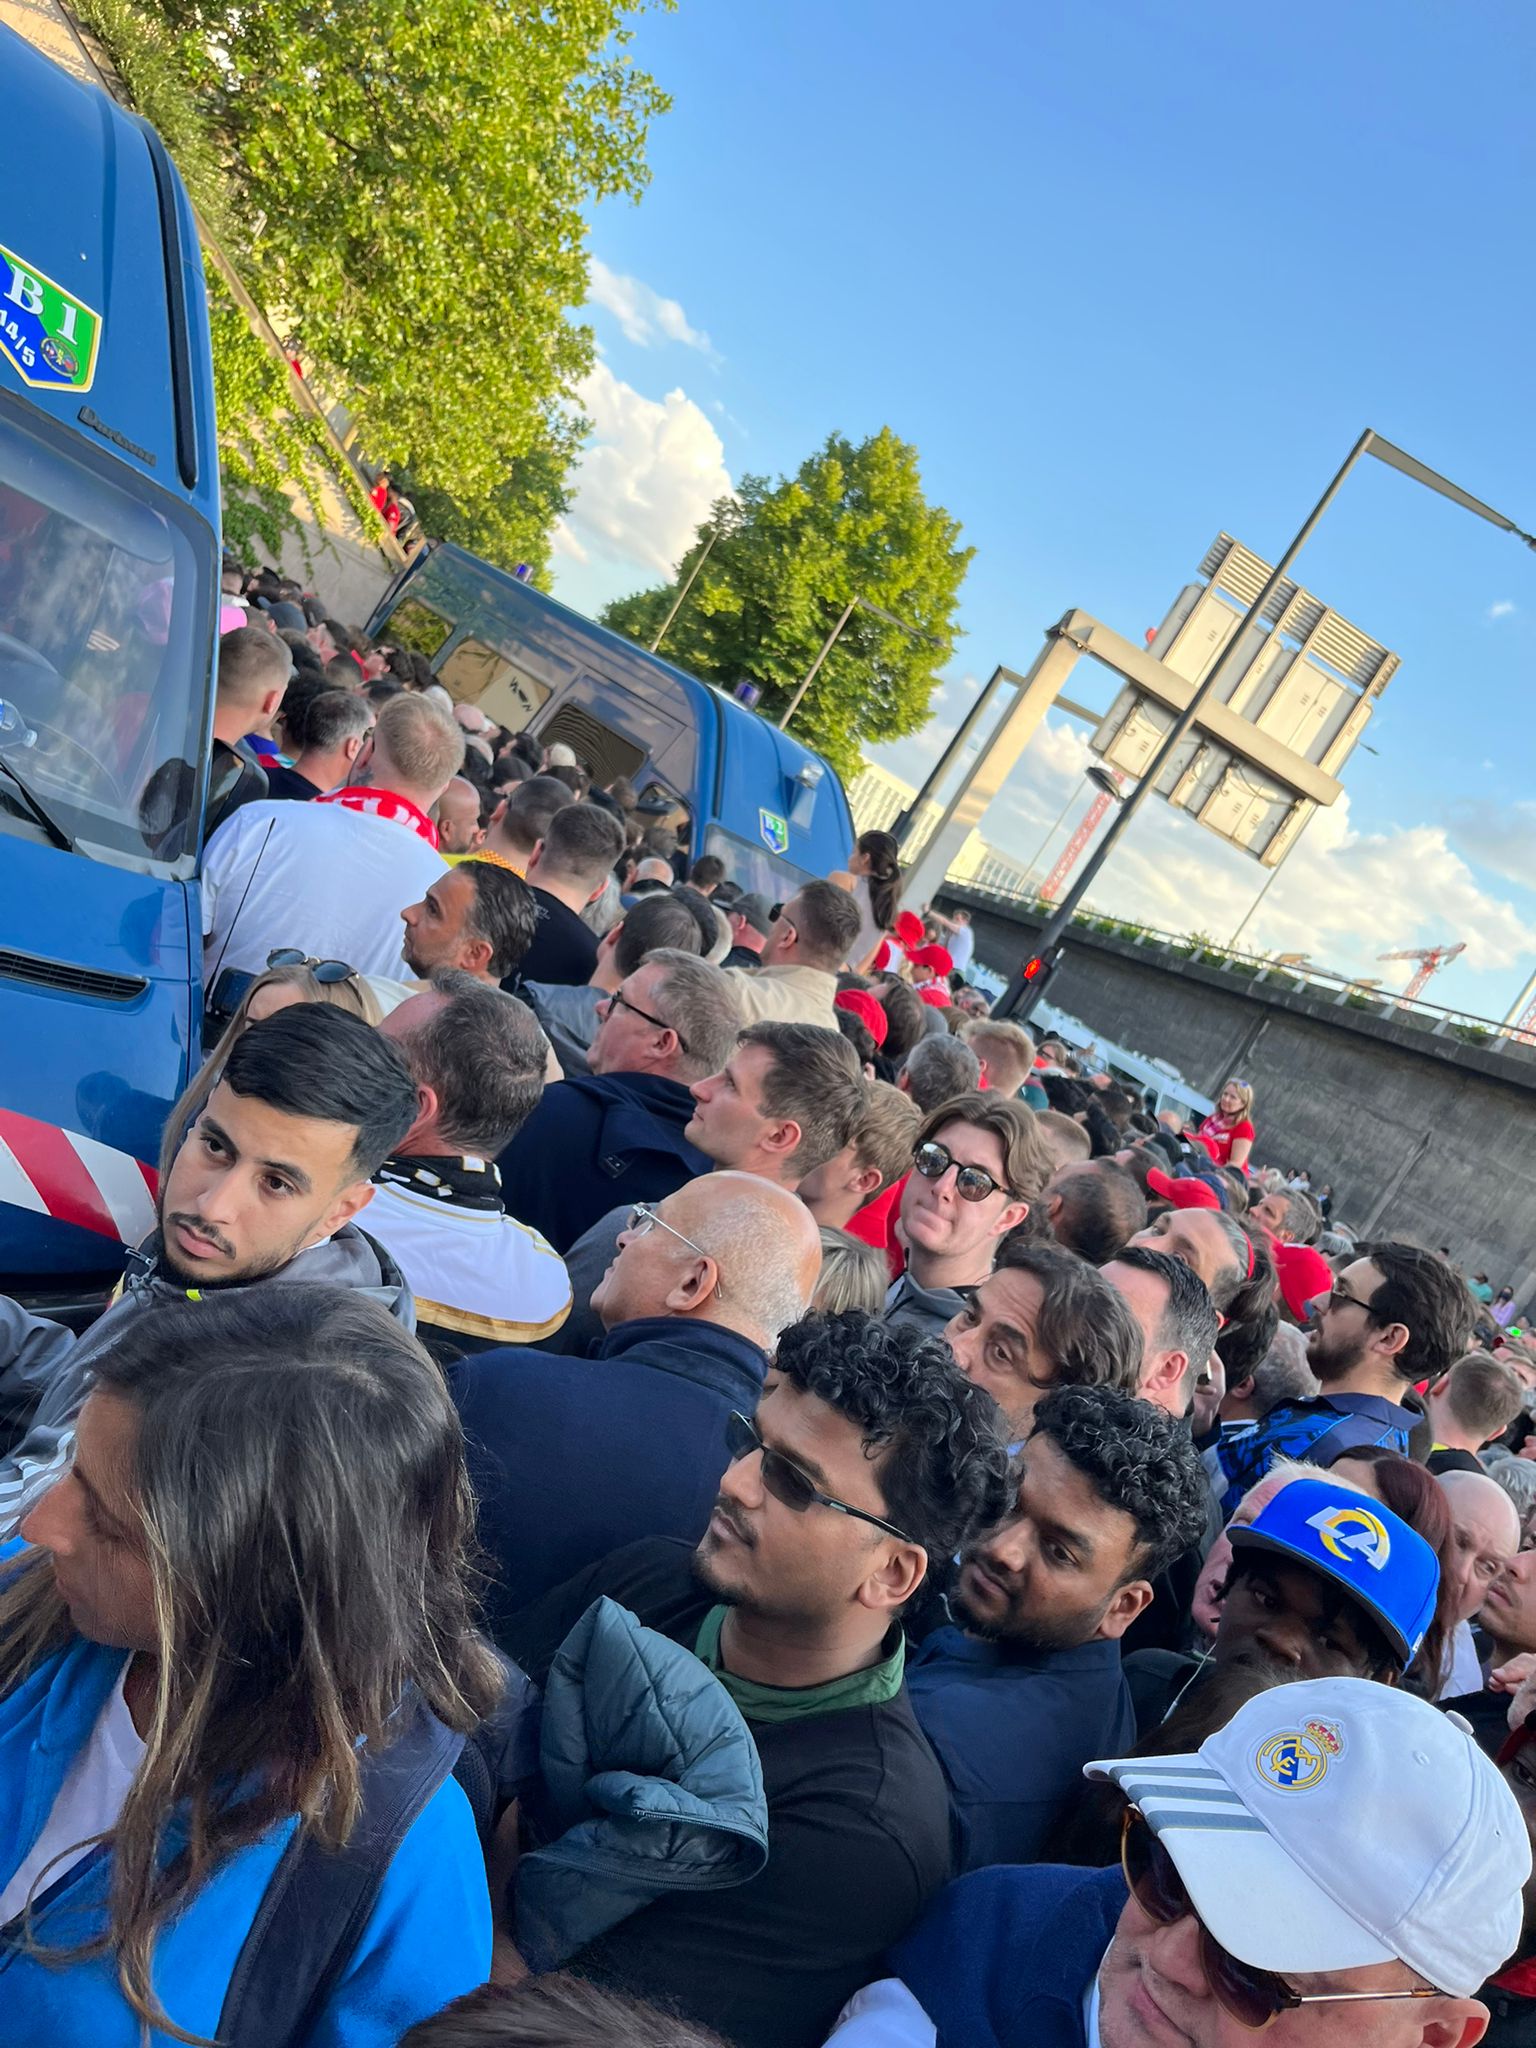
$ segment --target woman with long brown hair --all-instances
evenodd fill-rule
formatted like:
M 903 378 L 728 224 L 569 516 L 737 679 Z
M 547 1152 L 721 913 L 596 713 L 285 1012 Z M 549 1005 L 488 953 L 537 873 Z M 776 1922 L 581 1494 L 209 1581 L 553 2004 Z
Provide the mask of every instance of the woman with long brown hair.
M 850 950 L 849 967 L 857 972 L 865 972 L 883 940 L 893 931 L 901 900 L 902 882 L 898 845 L 893 835 L 879 829 L 860 834 L 847 871 L 854 877 L 854 893 L 861 912 L 861 928 Z
M 467 1733 L 496 1702 L 501 1670 L 475 1634 L 464 1566 L 474 1520 L 457 1415 L 437 1368 L 379 1304 L 344 1289 L 277 1284 L 146 1310 L 96 1362 L 94 1387 L 79 1417 L 74 1466 L 22 1521 L 23 1550 L 0 1594 L 0 1961 L 6 2041 L 90 2042 L 93 2048 L 208 2041 L 231 2030 L 230 1989 L 273 1887 L 311 1840 L 338 1851 L 352 1839 L 371 1772 L 426 1728 L 449 1746 L 385 1863 L 350 1957 L 324 1988 L 303 2032 L 262 2032 L 263 2048 L 387 2048 L 403 2028 L 485 1979 L 492 1949 L 484 1863 L 467 1801 L 446 1776 L 454 1730 Z

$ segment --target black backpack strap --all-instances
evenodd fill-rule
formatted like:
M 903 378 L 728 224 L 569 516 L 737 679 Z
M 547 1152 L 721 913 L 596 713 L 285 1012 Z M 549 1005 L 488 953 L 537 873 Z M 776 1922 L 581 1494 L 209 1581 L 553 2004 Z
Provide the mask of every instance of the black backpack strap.
M 453 1769 L 464 1741 L 417 1701 L 401 1709 L 412 1719 L 387 1748 L 364 1756 L 361 1767 L 361 1811 L 348 1842 L 339 1850 L 329 1850 L 311 1835 L 297 1831 L 271 1879 L 231 1975 L 217 2030 L 218 2048 L 302 2048 L 350 1960 L 375 1905 L 382 1881 L 406 1833 Z

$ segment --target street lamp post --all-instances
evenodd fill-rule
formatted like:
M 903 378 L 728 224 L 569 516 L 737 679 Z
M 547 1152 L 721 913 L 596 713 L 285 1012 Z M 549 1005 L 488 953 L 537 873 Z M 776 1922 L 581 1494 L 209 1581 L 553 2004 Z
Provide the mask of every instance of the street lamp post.
M 719 536 L 719 527 L 711 528 L 707 542 L 687 578 L 681 587 L 667 615 L 650 645 L 650 652 L 658 651 L 662 641 L 677 615 Z
M 916 629 L 889 612 L 856 594 L 849 600 L 806 674 L 797 687 L 789 704 L 779 721 L 780 730 L 787 728 L 815 677 L 846 626 L 855 608 L 862 609 L 909 634 L 915 639 L 936 647 L 944 644 L 938 637 Z
M 1536 537 L 1372 431 L 1366 428 L 1262 586 L 1224 651 L 1174 722 L 1163 743 L 1134 788 L 1128 795 L 1074 884 L 1038 935 L 1033 956 L 1023 964 L 998 1005 L 999 1013 L 1025 1022 L 1043 995 L 1076 911 L 1144 800 L 1153 792 L 1178 748 L 1244 646 L 1248 632 L 1261 615 L 1352 469 L 1367 453 L 1515 536 L 1536 552 Z

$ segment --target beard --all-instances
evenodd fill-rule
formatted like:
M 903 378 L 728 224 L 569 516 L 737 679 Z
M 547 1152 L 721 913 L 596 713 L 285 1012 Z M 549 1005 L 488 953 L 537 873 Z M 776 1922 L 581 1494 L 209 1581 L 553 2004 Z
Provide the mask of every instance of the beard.
M 1105 1615 L 1110 1601 L 1062 1615 L 1018 1616 L 1012 1608 L 998 1615 L 973 1612 L 958 1585 L 948 1598 L 955 1619 L 968 1633 L 985 1641 L 1005 1642 L 1024 1651 L 1044 1653 L 1076 1647 L 1091 1639 Z
M 1365 1355 L 1366 1345 L 1363 1337 L 1350 1341 L 1329 1343 L 1320 1325 L 1312 1331 L 1307 1340 L 1307 1363 L 1320 1384 L 1325 1387 L 1345 1377 Z
M 210 1276 L 197 1266 L 185 1267 L 177 1261 L 172 1241 L 165 1230 L 166 1216 L 159 1217 L 161 1237 L 158 1265 L 179 1284 L 206 1292 L 250 1283 L 280 1271 L 290 1263 L 303 1248 L 310 1233 L 306 1231 L 289 1245 L 260 1255 L 219 1276 Z M 180 1215 L 179 1219 L 200 1231 L 207 1230 L 194 1215 Z M 233 1249 L 223 1237 L 214 1237 L 213 1241 L 234 1257 Z

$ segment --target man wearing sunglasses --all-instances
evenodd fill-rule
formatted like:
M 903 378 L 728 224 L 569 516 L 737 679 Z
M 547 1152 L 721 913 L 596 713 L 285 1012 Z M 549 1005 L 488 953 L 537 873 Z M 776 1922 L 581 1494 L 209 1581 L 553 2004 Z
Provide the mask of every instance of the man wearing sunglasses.
M 853 1311 L 805 1317 L 783 1333 L 756 1418 L 733 1417 L 723 1440 L 728 1458 L 707 1530 L 696 1550 L 664 1540 L 633 1544 L 565 1585 L 500 1632 L 505 1647 L 540 1681 L 570 1628 L 598 1596 L 612 1596 L 647 1624 L 694 1649 L 738 1705 L 758 1745 L 768 1806 L 770 1857 L 764 1872 L 734 1889 L 676 1893 L 634 1914 L 575 1961 L 580 1974 L 678 2008 L 742 2048 L 818 2048 L 842 2003 L 922 1910 L 951 1867 L 949 1801 L 941 1768 L 919 1730 L 905 1686 L 902 1612 L 922 1588 L 931 1564 L 951 1559 L 1003 1510 L 1008 1468 L 991 1401 L 958 1372 L 943 1345 Z M 635 1445 L 633 1455 L 667 1456 L 666 1445 Z
M 1222 1442 L 1218 1456 L 1228 1484 L 1224 1502 L 1235 1502 L 1279 1454 L 1327 1467 L 1347 1448 L 1382 1445 L 1407 1453 L 1412 1432 L 1428 1424 L 1410 1389 L 1416 1382 L 1438 1379 L 1469 1347 L 1476 1306 L 1462 1277 L 1438 1254 L 1402 1242 L 1371 1244 L 1338 1277 L 1330 1293 L 1313 1300 L 1307 1360 L 1321 1387 L 1315 1398 L 1280 1404 L 1249 1434 Z
M 977 1092 L 959 1096 L 939 1106 L 919 1128 L 911 1173 L 902 1192 L 898 1233 L 907 1248 L 907 1267 L 886 1296 L 886 1320 L 941 1336 L 991 1270 L 999 1241 L 1029 1216 L 1031 1204 L 1041 1199 L 1052 1170 L 1051 1159 L 1035 1127 L 1034 1113 L 1020 1103 Z
M 856 897 L 829 881 L 807 881 L 788 903 L 774 908 L 759 967 L 728 969 L 744 1026 L 765 1021 L 792 1022 L 835 1029 L 836 978 L 858 936 L 862 917 Z
M 1416 1697 L 1348 1678 L 1276 1687 L 1247 1702 L 1193 1754 L 1094 1763 L 1087 1774 L 1117 1784 L 1127 1800 L 1121 1867 L 1088 1874 L 1077 1869 L 998 1867 L 955 1883 L 891 1959 L 898 1973 L 855 1998 L 831 2041 L 839 2048 L 1128 2048 L 1240 2048 L 1262 2032 L 1267 2048 L 1474 2048 L 1489 2018 L 1477 1994 L 1518 1946 L 1531 1853 L 1524 1817 L 1508 1785 L 1462 1727 Z

